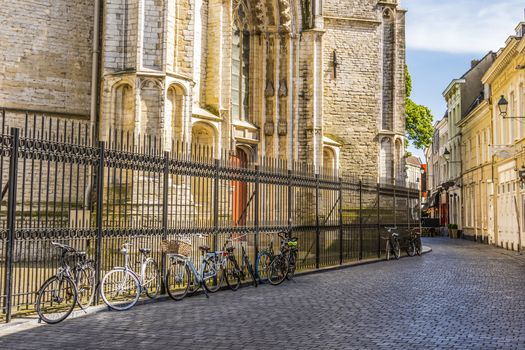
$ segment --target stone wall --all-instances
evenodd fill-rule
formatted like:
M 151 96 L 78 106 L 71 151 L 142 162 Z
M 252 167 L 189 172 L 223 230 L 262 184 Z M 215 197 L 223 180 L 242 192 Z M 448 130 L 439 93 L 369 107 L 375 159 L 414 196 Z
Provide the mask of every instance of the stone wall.
M 378 33 L 378 23 L 373 23 L 339 19 L 325 19 L 325 25 L 323 65 L 324 91 L 323 130 L 324 134 L 342 143 L 340 162 L 342 170 L 345 174 L 354 173 L 369 174 L 377 177 L 378 156 L 377 121 L 380 110 L 380 52 L 378 48 L 380 44 L 380 39 Z M 335 50 L 338 63 L 337 69 L 337 78 L 334 77 L 333 54 Z
M 2 18 L 2 27 L 0 34 L 0 106 L 16 108 L 59 112 L 78 115 L 88 115 L 90 106 L 91 53 L 93 26 L 93 2 L 77 0 L 40 0 L 38 1 L 4 1 L 0 7 L 0 18 Z

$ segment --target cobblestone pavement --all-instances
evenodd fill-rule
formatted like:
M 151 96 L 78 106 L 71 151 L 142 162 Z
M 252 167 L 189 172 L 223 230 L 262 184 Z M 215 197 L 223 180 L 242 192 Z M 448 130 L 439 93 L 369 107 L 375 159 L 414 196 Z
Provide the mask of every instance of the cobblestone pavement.
M 236 292 L 225 291 L 211 295 L 208 300 L 202 295 L 192 297 L 180 302 L 167 301 L 138 306 L 128 312 L 102 312 L 69 320 L 54 326 L 47 325 L 0 337 L 0 349 L 100 349 L 104 348 L 119 349 L 213 349 L 422 349 L 525 349 L 525 258 L 510 252 L 474 243 L 444 238 L 430 238 L 424 242 L 433 248 L 433 252 L 424 256 L 365 265 L 334 271 L 297 277 L 295 282 L 287 282 L 277 287 L 265 285 L 257 289 L 245 287 Z

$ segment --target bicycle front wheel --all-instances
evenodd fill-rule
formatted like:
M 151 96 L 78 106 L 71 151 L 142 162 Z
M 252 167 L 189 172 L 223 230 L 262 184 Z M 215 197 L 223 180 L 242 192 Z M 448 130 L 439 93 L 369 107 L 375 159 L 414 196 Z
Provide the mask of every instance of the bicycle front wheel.
M 407 254 L 411 257 L 413 257 L 416 253 L 416 245 L 414 241 L 410 241 L 406 249 Z
M 76 281 L 77 289 L 77 296 L 78 304 L 84 309 L 90 306 L 94 299 L 96 289 L 95 282 L 95 268 L 91 265 L 86 265 L 80 269 L 77 273 Z
M 225 279 L 227 284 L 231 290 L 236 291 L 239 287 L 241 283 L 241 271 L 240 271 L 237 263 L 232 258 L 228 258 L 226 266 L 225 277 Z
M 399 241 L 397 240 L 395 240 L 393 246 L 393 252 L 396 259 L 399 259 L 401 254 L 400 245 Z
M 36 310 L 40 318 L 45 322 L 49 324 L 55 324 L 60 322 L 70 315 L 74 308 L 77 299 L 77 295 L 74 283 L 69 277 L 63 277 L 53 276 L 45 282 L 39 291 L 36 302 Z
M 386 258 L 387 262 L 389 259 L 390 261 L 391 251 L 392 250 L 390 240 L 387 240 L 386 243 L 386 249 L 385 247 L 386 253 Z
M 278 285 L 282 283 L 286 277 L 288 271 L 289 261 L 288 257 L 282 254 L 278 254 L 273 260 L 270 265 L 269 282 L 273 285 Z
M 184 262 L 180 260 L 176 260 L 170 264 L 166 273 L 165 280 L 165 284 L 168 295 L 174 300 L 178 301 L 183 299 L 188 293 L 191 281 L 191 275 L 189 267 Z
M 135 275 L 128 271 L 123 269 L 116 269 L 108 272 L 104 277 L 101 283 L 100 290 L 101 295 L 106 305 L 114 310 L 121 311 L 128 310 L 136 304 L 140 296 L 141 289 L 139 281 Z
M 258 253 L 258 255 L 256 261 L 255 270 L 255 274 L 258 279 L 259 279 L 259 283 L 264 283 L 268 281 L 270 269 L 271 259 L 272 261 L 271 256 L 269 252 L 265 251 Z
M 289 263 L 288 272 L 286 276 L 286 277 L 288 280 L 292 280 L 295 275 L 296 265 L 296 254 L 295 252 L 291 252 L 289 258 Z
M 421 239 L 419 236 L 416 241 L 415 246 L 416 254 L 419 256 L 423 255 L 422 254 L 422 244 Z
M 203 273 L 202 277 L 204 286 L 208 292 L 213 293 L 217 292 L 220 288 L 224 279 L 225 271 L 221 265 L 220 260 L 216 257 L 208 257 L 204 262 L 204 266 Z
M 147 296 L 151 299 L 155 299 L 160 292 L 161 284 L 161 278 L 158 267 L 157 263 L 152 259 L 148 259 L 145 264 L 143 282 L 143 287 L 145 290 Z
M 257 287 L 258 285 L 258 284 L 255 272 L 254 273 L 253 267 L 249 261 L 249 259 L 246 255 L 244 258 L 244 263 L 249 275 L 253 282 L 254 287 Z

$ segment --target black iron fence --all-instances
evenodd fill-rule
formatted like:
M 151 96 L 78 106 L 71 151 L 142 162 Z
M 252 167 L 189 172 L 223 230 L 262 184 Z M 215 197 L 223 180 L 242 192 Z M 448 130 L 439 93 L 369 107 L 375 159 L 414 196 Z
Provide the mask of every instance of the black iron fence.
M 246 160 L 226 152 L 217 160 L 214 150 L 201 146 L 163 140 L 152 136 L 141 136 L 125 132 L 110 132 L 108 141 L 92 144 L 89 129 L 84 122 L 32 116 L 16 120 L 17 128 L 10 127 L 4 112 L 1 124 L 0 143 L 0 187 L 3 191 L 0 206 L 0 315 L 8 322 L 12 316 L 33 312 L 36 293 L 43 282 L 54 273 L 57 267 L 57 254 L 50 242 L 58 241 L 87 252 L 96 262 L 98 279 L 115 265 L 122 264 L 122 256 L 118 253 L 123 242 L 133 242 L 136 252 L 141 245 L 151 248 L 153 256 L 162 264 L 161 241 L 185 235 L 193 240 L 197 259 L 197 244 L 206 243 L 219 250 L 229 235 L 250 234 L 245 237 L 248 252 L 254 261 L 259 250 L 265 248 L 281 230 L 291 230 L 299 242 L 298 269 L 305 270 L 348 263 L 356 260 L 381 257 L 384 247 L 381 237 L 386 226 L 396 226 L 405 230 L 417 225 L 418 192 L 409 188 L 379 185 L 372 179 L 352 177 L 339 178 L 334 176 L 334 171 L 320 169 L 317 174 L 308 166 L 268 159 Z

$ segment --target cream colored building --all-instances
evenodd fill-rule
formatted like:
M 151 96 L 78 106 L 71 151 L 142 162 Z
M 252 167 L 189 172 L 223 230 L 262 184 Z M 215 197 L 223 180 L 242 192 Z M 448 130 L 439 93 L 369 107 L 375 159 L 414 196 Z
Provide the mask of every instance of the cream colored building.
M 505 47 L 499 50 L 495 62 L 481 79 L 490 92 L 489 105 L 493 137 L 493 144 L 491 148 L 493 180 L 493 192 L 489 200 L 489 212 L 491 203 L 493 203 L 494 215 L 493 219 L 494 223 L 494 243 L 499 246 L 517 251 L 519 247 L 523 248 L 525 240 L 524 229 L 525 201 L 525 194 L 524 177 L 519 175 L 525 168 L 525 97 L 525 23 L 520 23 L 516 29 L 516 34 L 507 39 Z M 508 111 L 506 117 L 500 113 L 500 102 L 503 98 L 507 101 Z M 488 220 L 488 227 L 492 223 L 489 213 Z
M 491 244 L 495 243 L 494 234 L 494 207 L 492 177 L 492 159 L 489 147 L 492 143 L 491 122 L 491 110 L 487 94 L 482 92 L 470 107 L 467 116 L 461 119 L 457 124 L 461 131 L 464 148 L 461 146 L 462 174 L 463 222 L 463 232 L 464 238 Z

